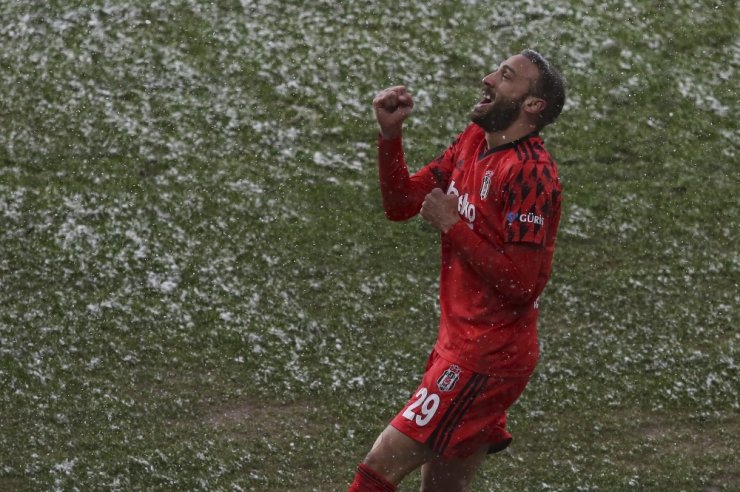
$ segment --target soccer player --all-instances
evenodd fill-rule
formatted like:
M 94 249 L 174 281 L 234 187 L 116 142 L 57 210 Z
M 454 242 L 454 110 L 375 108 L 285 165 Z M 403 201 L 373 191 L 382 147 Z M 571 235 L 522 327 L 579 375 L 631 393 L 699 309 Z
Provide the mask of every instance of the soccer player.
M 506 429 L 506 413 L 525 388 L 538 360 L 537 324 L 538 299 L 549 279 L 561 207 L 561 190 L 556 163 L 546 149 L 538 131 L 558 118 L 565 102 L 565 84 L 559 72 L 537 52 L 528 49 L 505 60 L 496 70 L 483 78 L 482 100 L 472 109 L 471 123 L 443 153 L 412 176 L 407 169 L 402 142 L 402 125 L 413 109 L 412 97 L 402 85 L 385 89 L 372 102 L 378 124 L 379 180 L 386 217 L 401 222 L 420 213 L 424 220 L 441 233 L 440 316 L 438 336 L 419 388 L 381 434 L 360 466 L 348 491 L 393 491 L 405 476 L 421 466 L 422 491 L 467 491 L 485 455 L 505 449 L 513 439 Z

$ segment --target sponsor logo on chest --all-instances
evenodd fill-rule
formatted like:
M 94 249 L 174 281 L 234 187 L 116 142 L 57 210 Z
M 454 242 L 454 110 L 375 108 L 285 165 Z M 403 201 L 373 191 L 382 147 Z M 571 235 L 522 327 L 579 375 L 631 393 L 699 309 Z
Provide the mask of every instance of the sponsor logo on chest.
M 475 204 L 471 203 L 469 194 L 467 193 L 461 196 L 454 180 L 452 180 L 448 188 L 447 194 L 457 196 L 458 198 L 458 212 L 468 223 L 468 225 L 471 229 L 476 216 L 476 209 Z

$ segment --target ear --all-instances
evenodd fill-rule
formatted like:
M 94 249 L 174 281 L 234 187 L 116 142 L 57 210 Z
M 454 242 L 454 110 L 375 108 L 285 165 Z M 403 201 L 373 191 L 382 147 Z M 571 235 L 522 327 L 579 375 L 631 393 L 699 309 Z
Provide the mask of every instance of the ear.
M 526 112 L 533 115 L 537 115 L 541 113 L 546 108 L 547 104 L 544 99 L 533 96 L 528 96 L 525 100 L 523 107 Z

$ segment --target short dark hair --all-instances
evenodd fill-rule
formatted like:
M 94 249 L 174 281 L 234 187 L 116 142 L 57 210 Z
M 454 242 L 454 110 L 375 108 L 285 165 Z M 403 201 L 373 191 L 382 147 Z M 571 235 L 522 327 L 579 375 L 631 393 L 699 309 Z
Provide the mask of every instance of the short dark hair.
M 565 102 L 565 80 L 558 70 L 545 59 L 541 54 L 534 50 L 530 49 L 525 49 L 520 53 L 537 67 L 539 72 L 539 76 L 532 86 L 530 92 L 535 96 L 546 100 L 546 106 L 540 115 L 540 124 L 537 128 L 541 128 L 555 121 L 561 112 Z

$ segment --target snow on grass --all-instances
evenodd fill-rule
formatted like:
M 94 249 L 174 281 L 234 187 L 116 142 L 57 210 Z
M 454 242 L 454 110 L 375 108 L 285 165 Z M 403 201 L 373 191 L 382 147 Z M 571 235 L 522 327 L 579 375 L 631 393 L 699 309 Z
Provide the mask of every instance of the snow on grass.
M 23 475 L 37 488 L 146 488 L 217 489 L 292 488 L 298 480 L 285 460 L 301 453 L 265 438 L 247 451 L 187 422 L 204 408 L 244 392 L 278 399 L 347 396 L 346 411 L 366 415 L 381 403 L 358 398 L 367 392 L 380 400 L 404 400 L 418 378 L 435 331 L 436 253 L 432 234 L 415 224 L 392 225 L 381 222 L 375 189 L 372 96 L 385 85 L 404 83 L 417 98 L 407 143 L 415 166 L 439 152 L 465 124 L 483 76 L 510 53 L 531 45 L 559 62 L 571 85 L 563 120 L 545 134 L 560 156 L 567 196 L 553 281 L 543 297 L 543 361 L 522 408 L 533 416 L 585 406 L 629 407 L 650 387 L 649 409 L 691 408 L 697 416 L 737 407 L 736 323 L 739 299 L 732 281 L 740 269 L 732 205 L 720 197 L 736 195 L 728 164 L 738 149 L 736 84 L 740 44 L 727 42 L 721 59 L 685 26 L 688 52 L 670 22 L 684 18 L 706 27 L 715 17 L 687 1 L 673 3 L 657 15 L 643 2 L 445 2 L 302 2 L 247 1 L 225 3 L 176 0 L 101 2 L 2 4 L 0 124 L 0 303 L 0 406 L 12 409 L 0 446 L 6 450 L 3 476 Z M 714 174 L 680 142 L 678 153 L 644 162 L 662 140 L 693 139 L 696 126 L 718 147 Z M 325 440 L 356 439 L 343 425 L 326 433 Z M 703 210 L 698 198 L 711 187 L 712 210 Z M 272 457 L 276 469 L 261 468 L 259 454 Z M 608 126 L 607 142 L 588 140 Z M 694 127 L 676 129 L 677 121 L 689 117 Z M 673 218 L 673 205 L 688 209 Z M 643 184 L 632 173 L 646 173 Z

